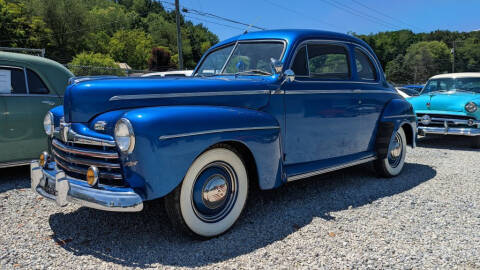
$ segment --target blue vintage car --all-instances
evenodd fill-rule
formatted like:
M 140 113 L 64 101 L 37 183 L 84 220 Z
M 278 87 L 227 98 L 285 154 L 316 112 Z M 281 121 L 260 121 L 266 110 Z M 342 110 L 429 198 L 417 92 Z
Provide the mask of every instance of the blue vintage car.
M 264 190 L 273 189 L 289 182 L 372 161 L 380 176 L 391 177 L 398 175 L 403 168 L 407 145 L 415 146 L 416 119 L 411 105 L 388 86 L 378 60 L 369 46 L 357 38 L 337 33 L 309 30 L 276 30 L 248 33 L 226 40 L 209 49 L 196 67 L 193 77 L 178 78 L 86 80 L 70 85 L 66 91 L 64 106 L 53 109 L 46 115 L 44 123 L 50 146 L 31 166 L 32 190 L 64 206 L 70 202 L 102 210 L 127 212 L 143 210 L 143 202 L 163 197 L 168 214 L 175 227 L 199 236 L 210 237 L 224 233 L 234 224 L 244 208 L 250 186 L 258 186 Z
M 473 147 L 480 147 L 480 112 L 477 107 L 480 103 L 480 73 L 455 73 L 436 75 L 429 79 L 420 96 L 407 99 L 413 106 L 418 117 L 418 132 L 422 135 L 435 134 L 472 136 Z

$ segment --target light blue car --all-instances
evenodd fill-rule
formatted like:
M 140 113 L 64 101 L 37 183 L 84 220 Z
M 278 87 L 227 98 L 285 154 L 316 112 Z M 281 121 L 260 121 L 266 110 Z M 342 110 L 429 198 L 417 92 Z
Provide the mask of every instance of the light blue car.
M 477 107 L 480 103 L 480 73 L 455 73 L 447 74 L 437 75 L 429 79 L 420 96 L 414 97 L 408 99 L 413 106 L 417 116 L 418 122 L 418 133 L 421 135 L 435 134 L 472 136 L 473 147 L 480 147 L 480 112 Z

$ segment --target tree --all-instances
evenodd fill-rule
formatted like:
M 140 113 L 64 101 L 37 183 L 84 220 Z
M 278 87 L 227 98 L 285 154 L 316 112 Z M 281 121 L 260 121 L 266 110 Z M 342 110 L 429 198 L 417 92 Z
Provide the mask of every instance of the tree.
M 0 0 L 0 46 L 39 48 L 44 47 L 48 41 L 45 37 L 48 37 L 52 31 L 46 25 L 40 16 L 36 16 L 27 9 L 25 3 L 18 2 L 8 2 L 4 0 Z
M 147 68 L 148 58 L 149 60 L 150 53 L 153 47 L 153 41 L 150 35 L 144 33 L 142 30 L 137 29 L 133 30 L 120 30 L 116 32 L 110 40 L 109 45 L 109 49 L 110 53 L 116 61 L 121 62 L 125 62 L 133 68 L 136 69 L 143 69 Z
M 108 55 L 98 53 L 88 52 L 82 52 L 74 57 L 72 61 L 68 66 L 72 72 L 77 76 L 96 75 L 109 75 L 126 76 L 125 71 L 121 70 L 116 62 Z
M 149 70 L 156 71 L 163 71 L 168 70 L 171 66 L 172 65 L 171 60 L 171 56 L 170 52 L 168 48 L 162 47 L 157 47 L 152 49 L 151 55 L 148 61 Z
M 445 43 L 437 41 L 423 41 L 414 44 L 409 47 L 405 56 L 404 68 L 408 71 L 412 73 L 414 82 L 425 82 L 430 77 L 437 74 L 448 72 L 450 65 L 450 51 Z
M 400 54 L 399 53 L 395 59 L 387 63 L 386 68 L 386 76 L 387 80 L 396 83 L 409 83 L 407 82 L 413 81 L 413 77 L 412 77 L 410 72 L 408 72 L 405 68 L 405 59 L 404 55 Z
M 476 36 L 469 38 L 458 44 L 456 48 L 455 71 L 458 72 L 480 72 L 480 32 Z

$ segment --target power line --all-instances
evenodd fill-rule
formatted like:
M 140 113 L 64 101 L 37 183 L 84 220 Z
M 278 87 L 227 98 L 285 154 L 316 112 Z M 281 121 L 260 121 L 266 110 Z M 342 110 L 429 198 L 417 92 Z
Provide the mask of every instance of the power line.
M 202 18 L 197 17 L 190 15 L 184 15 L 185 17 L 201 21 L 208 23 L 215 24 L 221 26 L 228 27 L 234 29 L 240 30 L 244 30 L 243 28 L 232 26 L 224 24 L 223 24 L 217 22 L 206 20 Z
M 332 27 L 336 28 L 338 27 L 328 22 L 321 20 L 317 19 L 319 18 L 314 18 L 307 15 L 306 14 L 285 6 L 279 4 L 268 0 L 263 0 L 266 2 L 277 7 L 278 8 L 294 13 L 303 17 L 306 17 L 314 21 L 331 26 Z
M 368 6 L 356 0 L 350 0 L 353 2 L 369 10 L 377 13 L 385 17 L 398 22 L 405 25 L 412 27 L 412 29 L 415 28 L 421 29 L 422 30 L 426 30 L 416 26 L 414 26 L 401 20 L 391 16 L 374 8 Z
M 185 13 L 192 13 L 196 15 L 207 17 L 219 20 L 227 21 L 227 22 L 241 25 L 254 28 L 261 30 L 266 30 L 266 28 L 254 25 L 249 24 L 235 20 L 224 17 L 211 13 L 194 9 L 186 7 L 187 6 L 182 6 L 182 11 Z M 174 5 L 174 4 L 168 1 L 162 0 L 156 0 L 159 2 L 170 5 Z
M 325 3 L 342 10 L 351 14 L 362 18 L 370 21 L 377 24 L 381 24 L 384 26 L 391 27 L 399 29 L 403 28 L 401 27 L 396 25 L 385 21 L 379 18 L 360 11 L 356 10 L 355 9 L 338 2 L 339 1 L 331 0 L 320 0 Z

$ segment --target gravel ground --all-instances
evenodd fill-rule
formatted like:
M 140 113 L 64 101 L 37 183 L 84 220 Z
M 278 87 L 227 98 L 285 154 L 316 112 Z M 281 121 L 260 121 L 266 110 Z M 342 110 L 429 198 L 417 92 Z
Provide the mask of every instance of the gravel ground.
M 242 218 L 227 234 L 207 241 L 194 240 L 174 233 L 160 203 L 149 205 L 144 212 L 127 214 L 105 212 L 74 206 L 60 208 L 31 192 L 27 167 L 0 169 L 0 269 L 38 268 L 95 269 L 130 268 L 156 268 L 191 267 L 228 269 L 251 268 L 401 268 L 480 269 L 480 218 L 479 151 L 470 149 L 463 138 L 452 137 L 423 138 L 416 149 L 409 149 L 405 170 L 401 176 L 393 179 L 380 179 L 375 177 L 368 166 L 356 167 L 312 179 L 295 182 L 274 191 L 253 193 Z

